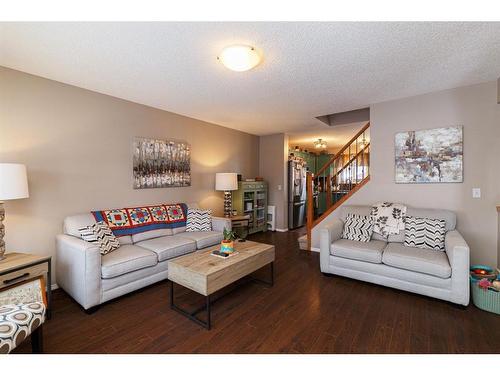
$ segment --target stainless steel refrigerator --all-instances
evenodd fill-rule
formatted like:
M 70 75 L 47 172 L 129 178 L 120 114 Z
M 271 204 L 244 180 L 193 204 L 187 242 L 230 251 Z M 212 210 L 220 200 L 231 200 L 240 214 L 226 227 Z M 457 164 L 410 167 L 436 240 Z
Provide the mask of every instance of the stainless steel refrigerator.
M 290 230 L 305 225 L 306 219 L 306 174 L 307 170 L 305 164 L 291 159 L 288 163 L 288 226 Z

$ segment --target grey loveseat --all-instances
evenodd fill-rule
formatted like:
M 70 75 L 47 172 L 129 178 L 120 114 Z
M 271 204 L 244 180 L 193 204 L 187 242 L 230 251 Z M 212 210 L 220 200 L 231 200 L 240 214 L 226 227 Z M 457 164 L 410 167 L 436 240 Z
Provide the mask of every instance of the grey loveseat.
M 335 274 L 378 284 L 428 296 L 467 306 L 469 302 L 469 247 L 456 228 L 456 214 L 447 210 L 408 208 L 407 215 L 421 217 L 442 219 L 446 220 L 445 252 L 404 246 L 404 229 L 397 235 L 391 235 L 386 239 L 375 233 L 369 242 L 352 241 L 341 238 L 344 222 L 348 212 L 363 215 L 370 215 L 371 206 L 342 206 L 341 217 L 335 219 L 320 232 L 320 268 L 323 273 Z
M 79 228 L 95 223 L 94 216 L 90 213 L 66 217 L 64 221 L 63 234 L 56 236 L 56 273 L 58 285 L 76 300 L 84 309 L 88 310 L 105 302 L 167 278 L 168 273 L 167 260 L 219 243 L 223 238 L 222 232 L 225 227 L 231 229 L 231 220 L 224 218 L 212 217 L 212 231 L 202 232 L 185 232 L 185 226 L 177 228 L 153 230 L 136 235 L 119 237 L 121 245 L 117 250 L 102 256 L 97 245 L 85 241 L 80 238 Z M 196 204 L 190 203 L 188 207 L 197 208 Z

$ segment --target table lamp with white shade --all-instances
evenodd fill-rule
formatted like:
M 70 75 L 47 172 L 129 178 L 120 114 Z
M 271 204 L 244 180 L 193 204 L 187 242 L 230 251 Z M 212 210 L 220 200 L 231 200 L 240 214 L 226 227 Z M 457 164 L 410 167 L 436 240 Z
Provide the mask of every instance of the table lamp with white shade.
M 236 173 L 216 173 L 216 177 L 215 188 L 218 191 L 224 191 L 224 217 L 231 217 L 232 204 L 232 200 L 231 191 L 238 190 L 238 186 L 237 175 Z
M 5 247 L 5 243 L 3 239 L 5 234 L 5 228 L 3 224 L 3 221 L 5 217 L 5 211 L 3 201 L 8 200 L 20 199 L 29 197 L 26 168 L 23 164 L 0 163 L 0 260 L 4 259 Z

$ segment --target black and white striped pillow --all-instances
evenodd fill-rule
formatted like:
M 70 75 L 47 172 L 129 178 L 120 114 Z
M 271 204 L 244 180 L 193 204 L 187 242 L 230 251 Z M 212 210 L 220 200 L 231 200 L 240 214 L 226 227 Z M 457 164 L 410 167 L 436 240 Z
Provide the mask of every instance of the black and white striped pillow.
M 212 229 L 212 221 L 211 210 L 196 209 L 192 208 L 188 208 L 186 228 L 186 232 L 211 231 Z
M 365 216 L 349 213 L 347 216 L 343 229 L 342 238 L 355 241 L 365 242 L 369 242 L 371 238 L 373 232 L 373 228 L 374 222 L 370 216 Z
M 100 249 L 101 256 L 107 254 L 119 248 L 120 244 L 118 240 L 106 223 L 101 221 L 86 227 L 79 229 L 80 235 L 82 239 L 88 242 L 97 244 Z
M 405 237 L 404 246 L 443 251 L 445 250 L 445 244 L 446 224 L 445 220 L 439 219 L 422 218 L 407 216 L 405 222 Z

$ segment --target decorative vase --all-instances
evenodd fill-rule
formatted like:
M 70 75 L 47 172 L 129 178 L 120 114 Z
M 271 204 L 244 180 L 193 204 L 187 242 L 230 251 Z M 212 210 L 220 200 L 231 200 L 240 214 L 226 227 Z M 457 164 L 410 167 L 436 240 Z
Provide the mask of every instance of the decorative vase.
M 230 254 L 234 252 L 234 241 L 224 240 L 221 243 L 221 252 L 224 253 Z

